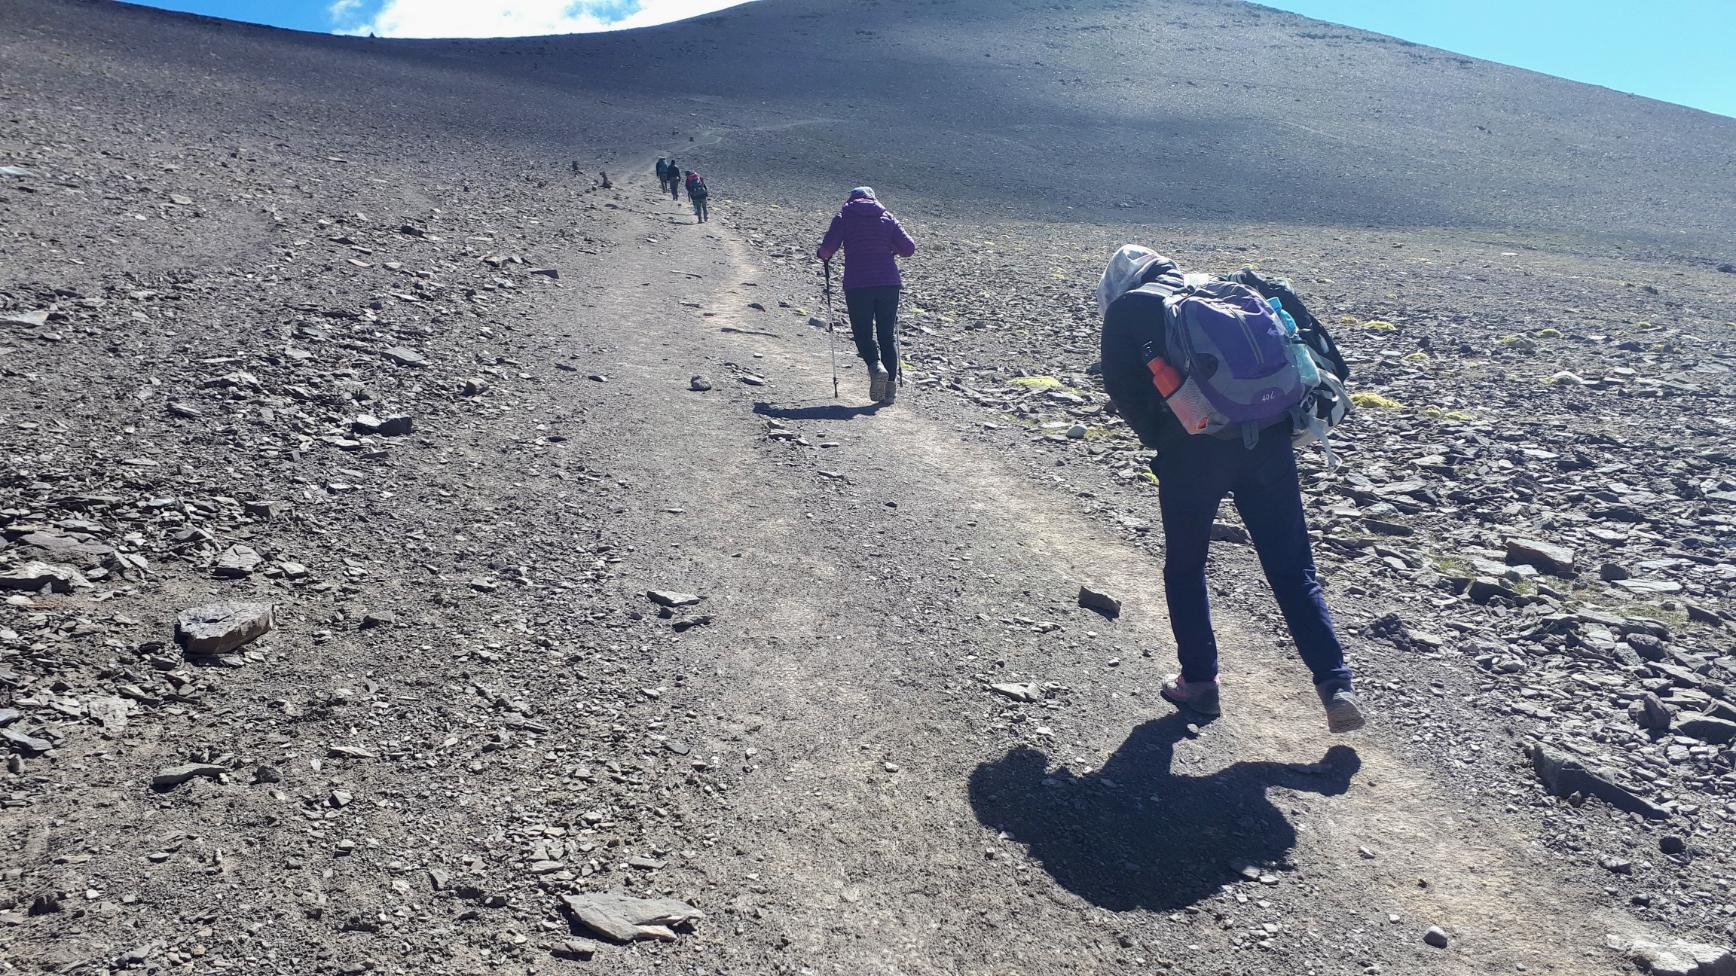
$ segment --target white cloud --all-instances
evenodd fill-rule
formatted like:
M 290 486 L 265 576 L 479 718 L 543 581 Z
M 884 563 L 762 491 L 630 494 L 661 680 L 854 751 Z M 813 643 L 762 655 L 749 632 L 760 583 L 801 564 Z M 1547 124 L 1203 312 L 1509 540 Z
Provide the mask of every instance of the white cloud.
M 372 16 L 358 16 L 362 0 L 334 0 L 329 9 L 337 32 L 349 34 L 373 33 L 385 37 L 487 37 L 559 34 L 624 29 L 666 23 L 737 5 L 747 0 L 544 0 L 386 0 Z

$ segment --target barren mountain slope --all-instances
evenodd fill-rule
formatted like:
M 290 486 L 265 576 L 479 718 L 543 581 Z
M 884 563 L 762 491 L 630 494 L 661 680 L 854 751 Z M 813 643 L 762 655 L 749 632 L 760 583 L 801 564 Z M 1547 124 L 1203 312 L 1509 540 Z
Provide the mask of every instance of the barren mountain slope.
M 1661 248 L 1673 255 L 1717 263 L 1736 234 L 1736 120 L 1613 92 L 1229 0 L 1042 2 L 1035 0 L 871 0 L 840 6 L 824 0 L 764 0 L 684 23 L 628 33 L 538 39 L 388 42 L 308 37 L 237 25 L 195 27 L 151 12 L 114 8 L 78 28 L 147 58 L 202 95 L 216 62 L 279 90 L 236 96 L 297 105 L 303 119 L 334 99 L 361 97 L 433 132 L 558 148 L 585 140 L 613 118 L 644 125 L 678 154 L 695 127 L 748 128 L 724 158 L 760 178 L 847 179 L 850 172 L 885 173 L 883 183 L 967 215 L 980 212 L 1152 219 L 1204 218 L 1304 224 L 1510 228 L 1571 234 L 1608 246 Z M 413 99 L 394 102 L 395 70 L 418 69 Z M 67 14 L 59 4 L 32 15 L 50 21 Z

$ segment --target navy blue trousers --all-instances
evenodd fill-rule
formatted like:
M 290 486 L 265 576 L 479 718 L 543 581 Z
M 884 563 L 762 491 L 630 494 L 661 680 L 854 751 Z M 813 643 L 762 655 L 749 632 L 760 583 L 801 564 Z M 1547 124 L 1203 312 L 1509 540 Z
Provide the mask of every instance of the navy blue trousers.
M 900 287 L 895 285 L 845 288 L 846 305 L 859 355 L 871 369 L 877 362 L 885 367 L 890 379 L 896 379 L 899 369 L 899 351 L 897 347 L 897 321 Z
M 1184 680 L 1211 681 L 1218 675 L 1218 650 L 1211 621 L 1206 575 L 1207 554 L 1216 513 L 1223 498 L 1230 494 L 1248 530 L 1266 576 L 1300 654 L 1318 684 L 1350 686 L 1351 678 L 1318 578 L 1310 544 L 1288 423 L 1267 429 L 1254 449 L 1245 448 L 1240 438 L 1225 440 L 1203 436 L 1183 436 L 1151 463 L 1157 477 L 1166 548 L 1164 574 L 1166 598 Z

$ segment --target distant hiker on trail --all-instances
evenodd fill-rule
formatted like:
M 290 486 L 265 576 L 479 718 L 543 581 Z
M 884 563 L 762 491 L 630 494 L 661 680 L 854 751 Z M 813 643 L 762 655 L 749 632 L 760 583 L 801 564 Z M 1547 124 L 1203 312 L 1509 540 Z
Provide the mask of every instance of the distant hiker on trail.
M 1302 361 L 1331 370 L 1335 347 L 1315 358 L 1308 351 L 1314 340 L 1299 340 L 1295 319 L 1307 320 L 1310 333 L 1325 334 L 1288 288 L 1243 271 L 1226 282 L 1182 273 L 1173 262 L 1145 248 L 1127 244 L 1110 260 L 1095 294 L 1103 316 L 1102 379 L 1119 412 L 1157 454 L 1150 466 L 1157 479 L 1165 546 L 1164 587 L 1182 673 L 1165 682 L 1160 694 L 1173 705 L 1210 718 L 1220 714 L 1219 663 L 1206 586 L 1207 552 L 1221 499 L 1231 494 L 1302 659 L 1310 669 L 1332 733 L 1353 731 L 1366 724 L 1317 575 L 1309 539 L 1292 440 L 1298 429 L 1321 431 L 1306 414 L 1327 382 L 1321 369 L 1309 374 Z M 1267 291 L 1288 297 L 1279 313 Z
M 660 190 L 667 190 L 668 186 L 668 176 L 669 164 L 666 158 L 660 156 L 656 164 L 656 174 L 659 181 Z
M 703 223 L 708 221 L 708 213 L 707 209 L 708 191 L 702 176 L 695 172 L 689 171 L 686 178 L 687 193 L 694 210 L 698 222 Z
M 846 253 L 843 286 L 855 344 L 870 373 L 870 398 L 877 403 L 893 404 L 900 370 L 897 337 L 897 313 L 902 281 L 897 257 L 912 257 L 917 246 L 895 218 L 877 199 L 873 189 L 865 186 L 852 189 L 845 204 L 833 219 L 817 252 L 825 264 L 829 284 L 830 260 L 841 246 Z
M 668 188 L 674 200 L 679 201 L 682 177 L 682 172 L 672 158 L 669 163 L 667 172 L 668 178 Z

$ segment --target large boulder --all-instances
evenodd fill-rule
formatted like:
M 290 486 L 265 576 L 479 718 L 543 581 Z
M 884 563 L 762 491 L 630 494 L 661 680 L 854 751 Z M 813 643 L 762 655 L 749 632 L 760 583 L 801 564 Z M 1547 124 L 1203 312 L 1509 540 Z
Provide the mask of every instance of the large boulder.
M 1676 732 L 1708 743 L 1725 744 L 1736 740 L 1736 722 L 1708 715 L 1699 715 L 1676 721 Z
M 1079 591 L 1077 602 L 1080 607 L 1092 610 L 1109 619 L 1115 619 L 1120 616 L 1122 608 L 1120 601 L 1109 594 L 1097 591 L 1082 585 Z
M 1736 976 L 1736 957 L 1727 950 L 1710 945 L 1680 941 L 1662 942 L 1642 941 L 1633 943 L 1629 948 L 1629 957 L 1638 967 L 1654 976 Z
M 30 561 L 0 571 L 0 590 L 22 590 L 34 593 L 42 591 L 45 587 L 52 592 L 66 593 L 77 587 L 91 586 L 79 571 L 71 567 L 35 561 Z
M 1546 573 L 1566 578 L 1575 575 L 1576 554 L 1572 549 L 1548 542 L 1521 538 L 1513 538 L 1506 541 L 1506 562 L 1512 565 L 1528 565 Z
M 176 637 L 188 656 L 212 656 L 224 654 L 243 646 L 274 629 L 275 625 L 273 605 L 244 603 L 240 604 L 217 604 L 191 608 L 182 612 L 177 618 Z
M 55 563 L 72 565 L 81 569 L 94 569 L 109 564 L 115 557 L 115 550 L 109 546 L 49 530 L 28 532 L 16 540 L 27 558 L 38 558 Z
M 688 925 L 704 918 L 703 912 L 681 901 L 667 898 L 638 898 L 618 893 L 563 894 L 559 900 L 579 924 L 589 931 L 619 943 L 650 939 L 671 941 L 675 938 L 674 927 Z

